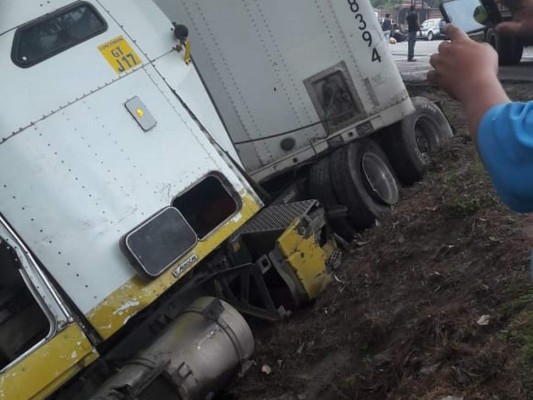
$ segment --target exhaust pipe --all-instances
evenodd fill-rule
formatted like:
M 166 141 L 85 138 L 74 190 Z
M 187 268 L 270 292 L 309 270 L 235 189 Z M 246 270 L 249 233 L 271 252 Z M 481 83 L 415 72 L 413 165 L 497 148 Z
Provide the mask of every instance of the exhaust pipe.
M 202 400 L 212 398 L 216 392 L 226 385 L 239 369 L 244 361 L 250 357 L 254 348 L 254 342 L 251 330 L 241 314 L 226 302 L 212 297 L 201 297 L 194 302 L 179 315 L 153 344 L 126 363 L 124 367 L 101 387 L 91 399 L 98 400 L 162 400 L 168 398 L 184 400 Z

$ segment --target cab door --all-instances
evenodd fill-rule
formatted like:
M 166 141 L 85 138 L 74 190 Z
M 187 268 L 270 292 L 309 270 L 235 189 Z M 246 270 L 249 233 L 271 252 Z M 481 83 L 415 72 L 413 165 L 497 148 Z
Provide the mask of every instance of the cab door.
M 98 358 L 98 354 L 57 291 L 40 268 L 31 254 L 6 220 L 0 214 L 0 399 L 13 400 L 44 399 L 56 390 L 79 371 Z

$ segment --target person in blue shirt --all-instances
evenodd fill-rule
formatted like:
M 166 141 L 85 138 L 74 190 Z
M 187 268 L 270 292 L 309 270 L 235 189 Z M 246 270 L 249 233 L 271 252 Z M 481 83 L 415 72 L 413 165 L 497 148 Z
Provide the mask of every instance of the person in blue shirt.
M 452 96 L 461 102 L 465 112 L 468 126 L 482 160 L 501 199 L 512 209 L 519 212 L 533 212 L 533 102 L 511 102 L 498 79 L 498 55 L 489 44 L 472 41 L 461 29 L 448 24 L 445 29 L 450 40 L 439 44 L 438 53 L 431 56 L 430 63 L 434 69 L 428 73 L 428 80 L 438 85 Z M 514 20 L 497 25 L 498 31 L 533 38 L 533 0 L 523 0 L 523 6 L 514 16 Z

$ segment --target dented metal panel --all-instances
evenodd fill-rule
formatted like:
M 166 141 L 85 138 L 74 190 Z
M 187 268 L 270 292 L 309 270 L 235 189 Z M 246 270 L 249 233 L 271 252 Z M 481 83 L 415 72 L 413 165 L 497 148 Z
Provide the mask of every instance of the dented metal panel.
M 126 77 L 38 123 L 0 146 L 0 184 L 6 186 L 0 197 L 4 214 L 84 313 L 88 312 L 115 290 L 134 276 L 135 272 L 119 248 L 120 238 L 155 212 L 171 204 L 173 198 L 212 171 L 218 171 L 228 178 L 236 191 L 240 192 L 245 187 L 215 150 L 178 102 L 169 97 L 174 103 L 167 102 L 155 82 L 164 90 L 164 84 L 150 66 Z M 151 109 L 158 123 L 147 136 L 123 106 L 126 101 L 137 94 L 141 95 L 146 105 Z

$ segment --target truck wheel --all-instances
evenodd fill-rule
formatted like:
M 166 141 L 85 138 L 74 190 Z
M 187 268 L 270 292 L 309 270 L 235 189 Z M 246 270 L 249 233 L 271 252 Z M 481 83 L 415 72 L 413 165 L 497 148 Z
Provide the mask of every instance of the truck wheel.
M 330 156 L 331 178 L 336 194 L 340 201 L 348 207 L 350 221 L 356 229 L 365 229 L 373 225 L 377 217 L 390 210 L 390 206 L 396 203 L 399 198 L 399 187 L 392 168 L 385 154 L 377 144 L 369 140 L 349 144 L 348 146 L 338 150 Z
M 433 39 L 433 33 L 431 30 L 428 34 L 427 39 L 428 41 L 432 41 Z
M 400 180 L 406 185 L 410 185 L 422 179 L 426 168 L 429 163 L 429 153 L 453 136 L 453 131 L 446 117 L 437 105 L 425 97 L 413 97 L 412 101 L 416 111 L 405 118 L 399 123 L 393 125 L 384 132 L 383 144 L 391 162 Z
M 330 162 L 328 157 L 325 157 L 317 162 L 310 168 L 309 173 L 308 189 L 311 197 L 316 199 L 324 206 L 327 211 L 339 205 L 340 203 L 335 195 L 330 176 Z M 352 241 L 356 233 L 347 219 L 342 217 L 330 219 L 332 230 L 348 242 Z
M 500 34 L 493 29 L 489 29 L 486 34 L 485 41 L 491 45 L 497 52 L 499 57 L 499 65 L 504 66 L 515 65 L 519 63 L 522 57 L 523 51 L 523 45 L 519 39 L 514 36 L 506 36 Z

